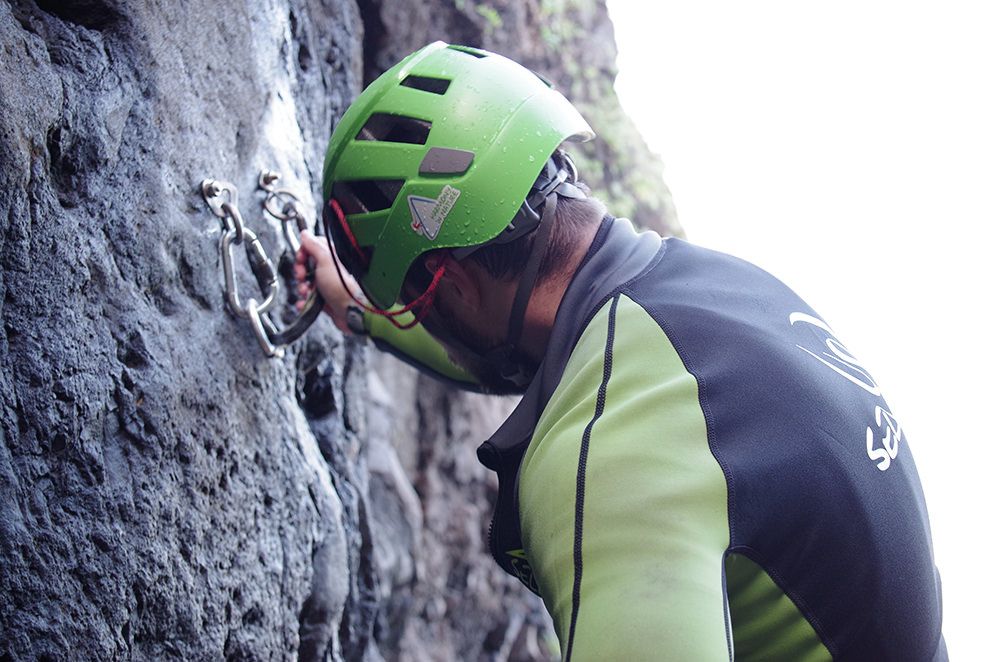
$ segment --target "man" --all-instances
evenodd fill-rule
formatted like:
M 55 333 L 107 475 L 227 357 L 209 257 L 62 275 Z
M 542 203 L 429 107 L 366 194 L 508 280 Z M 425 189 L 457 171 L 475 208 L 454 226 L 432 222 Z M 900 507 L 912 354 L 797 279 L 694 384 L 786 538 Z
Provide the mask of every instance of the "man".
M 579 113 L 543 80 L 509 60 L 485 51 L 436 43 L 416 52 L 378 79 L 352 104 L 332 136 L 324 170 L 325 232 L 350 274 L 345 274 L 325 243 L 305 233 L 296 273 L 302 281 L 310 258 L 329 313 L 341 330 L 370 334 L 378 344 L 459 385 L 500 393 L 524 393 L 514 413 L 478 451 L 481 461 L 499 474 L 500 490 L 489 543 L 497 563 L 542 596 L 553 617 L 565 660 L 691 660 L 742 659 L 947 660 L 941 629 L 940 588 L 921 488 L 905 438 L 879 387 L 816 312 L 772 276 L 740 260 L 649 233 L 637 234 L 628 221 L 610 217 L 584 186 L 562 144 L 594 135 Z

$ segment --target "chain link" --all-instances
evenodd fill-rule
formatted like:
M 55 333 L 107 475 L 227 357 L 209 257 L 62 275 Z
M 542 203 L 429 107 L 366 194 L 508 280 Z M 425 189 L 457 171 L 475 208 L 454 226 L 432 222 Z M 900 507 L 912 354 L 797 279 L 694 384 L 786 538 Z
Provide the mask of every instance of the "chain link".
M 286 189 L 277 188 L 275 184 L 280 178 L 280 174 L 270 170 L 262 170 L 258 181 L 259 187 L 268 193 L 264 203 L 264 209 L 273 217 L 280 221 L 286 242 L 296 253 L 299 248 L 300 244 L 299 233 L 309 228 L 299 200 L 295 194 Z
M 315 320 L 323 308 L 323 301 L 314 287 L 298 318 L 280 332 L 268 314 L 278 301 L 281 288 L 277 270 L 258 238 L 257 234 L 245 225 L 238 207 L 238 191 L 234 185 L 226 181 L 207 179 L 201 183 L 201 192 L 211 211 L 222 220 L 223 229 L 219 246 L 223 269 L 227 305 L 233 314 L 248 321 L 263 352 L 269 357 L 281 358 L 284 354 L 284 347 L 302 335 Z M 276 172 L 266 170 L 261 173 L 258 184 L 267 194 L 263 206 L 266 212 L 281 222 L 285 240 L 293 255 L 300 249 L 299 232 L 309 227 L 298 198 L 289 190 L 275 188 L 274 183 L 281 177 Z M 263 299 L 252 297 L 243 302 L 240 297 L 233 256 L 233 246 L 244 245 L 248 263 L 262 294 Z

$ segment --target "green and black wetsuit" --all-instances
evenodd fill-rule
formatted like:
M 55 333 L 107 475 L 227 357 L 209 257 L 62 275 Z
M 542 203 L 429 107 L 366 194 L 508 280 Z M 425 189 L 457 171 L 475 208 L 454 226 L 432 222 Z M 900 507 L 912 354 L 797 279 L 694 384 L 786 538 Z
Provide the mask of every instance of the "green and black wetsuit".
M 650 233 L 637 234 L 628 221 L 608 218 L 563 298 L 543 363 L 516 410 L 479 451 L 481 461 L 499 474 L 501 487 L 489 544 L 498 563 L 541 596 L 553 617 L 565 660 L 948 660 L 941 632 L 941 593 L 921 486 L 905 437 L 875 381 L 809 306 L 772 276 L 742 260 Z

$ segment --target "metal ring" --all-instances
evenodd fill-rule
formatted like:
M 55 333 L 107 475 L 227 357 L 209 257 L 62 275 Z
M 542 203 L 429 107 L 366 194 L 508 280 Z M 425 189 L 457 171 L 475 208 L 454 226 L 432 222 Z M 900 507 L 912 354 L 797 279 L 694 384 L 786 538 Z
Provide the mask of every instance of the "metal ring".
M 221 204 L 221 209 L 227 215 L 222 218 L 228 218 L 232 219 L 236 235 L 236 243 L 242 243 L 248 230 L 245 229 L 241 214 L 237 206 L 233 203 L 228 201 Z
M 206 179 L 201 182 L 201 192 L 211 211 L 222 220 L 223 231 L 220 237 L 220 250 L 225 283 L 227 307 L 234 316 L 249 320 L 258 343 L 267 357 L 283 357 L 283 348 L 304 334 L 322 311 L 326 304 L 315 288 L 298 316 L 287 326 L 279 330 L 267 312 L 278 302 L 282 286 L 276 269 L 255 232 L 245 225 L 237 203 L 237 189 L 231 183 L 219 180 Z M 261 188 L 269 192 L 263 204 L 266 212 L 282 223 L 282 230 L 288 245 L 296 253 L 299 249 L 299 232 L 309 228 L 300 199 L 288 189 L 276 189 L 273 184 L 281 177 L 277 172 L 266 170 L 261 172 L 258 182 Z M 244 306 L 240 299 L 232 248 L 234 243 L 244 245 L 248 264 L 264 297 L 262 301 L 250 297 Z
M 274 217 L 282 221 L 291 219 L 297 216 L 302 216 L 299 199 L 295 194 L 286 189 L 276 189 L 269 192 L 264 202 L 264 207 L 266 211 Z
M 305 303 L 301 311 L 294 321 L 278 332 L 269 333 L 270 340 L 276 345 L 283 346 L 292 343 L 304 334 L 315 321 L 325 307 L 325 301 L 315 288 Z
M 239 317 L 245 318 L 247 315 L 246 310 L 239 300 L 238 288 L 235 277 L 235 272 L 232 254 L 232 244 L 235 236 L 235 232 L 225 232 L 220 239 L 220 252 L 222 257 L 227 303 L 232 313 Z
M 282 358 L 284 354 L 283 348 L 275 346 L 271 341 L 266 330 L 265 330 L 259 305 L 255 299 L 252 298 L 248 300 L 248 317 L 255 336 L 260 347 L 268 357 Z
M 296 223 L 295 228 L 293 228 L 292 219 L 282 221 L 282 230 L 285 240 L 292 252 L 293 256 L 299 252 L 301 245 L 301 241 L 299 237 L 299 233 L 303 229 L 300 224 Z

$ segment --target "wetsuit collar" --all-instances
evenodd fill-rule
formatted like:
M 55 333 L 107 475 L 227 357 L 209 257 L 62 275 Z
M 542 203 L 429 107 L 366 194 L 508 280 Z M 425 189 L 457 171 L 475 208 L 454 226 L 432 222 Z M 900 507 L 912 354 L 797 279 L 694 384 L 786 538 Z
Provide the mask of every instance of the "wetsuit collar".
M 518 406 L 487 442 L 500 450 L 511 448 L 530 438 L 545 406 L 561 380 L 566 364 L 581 333 L 600 306 L 613 292 L 640 274 L 660 251 L 663 239 L 653 232 L 637 233 L 629 219 L 614 219 L 608 215 L 603 221 L 589 249 L 560 302 L 547 348 L 537 371 Z

